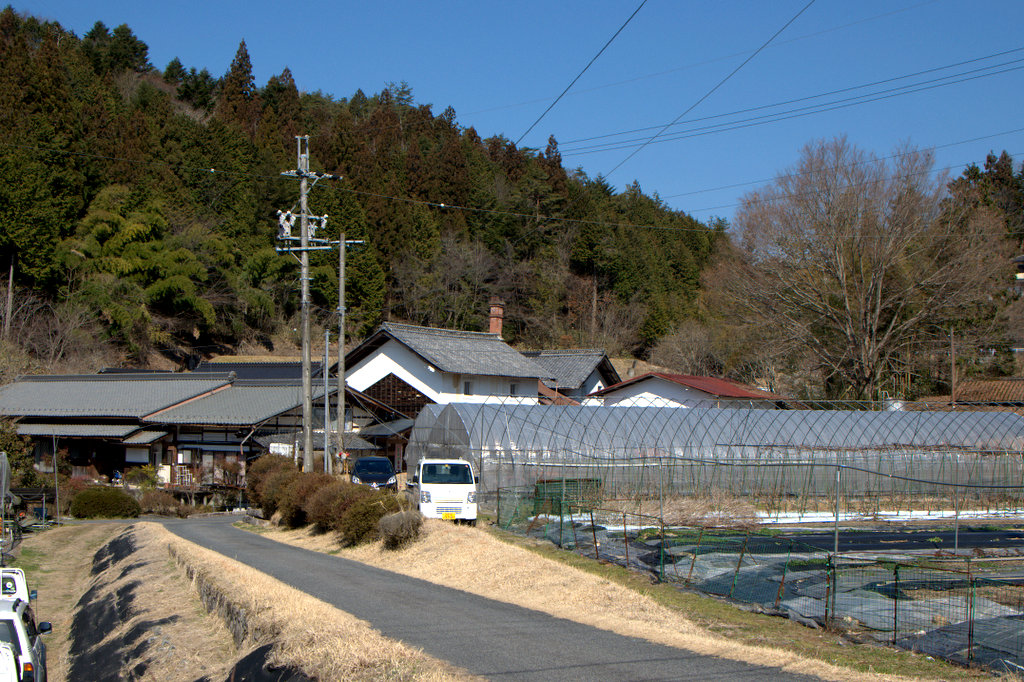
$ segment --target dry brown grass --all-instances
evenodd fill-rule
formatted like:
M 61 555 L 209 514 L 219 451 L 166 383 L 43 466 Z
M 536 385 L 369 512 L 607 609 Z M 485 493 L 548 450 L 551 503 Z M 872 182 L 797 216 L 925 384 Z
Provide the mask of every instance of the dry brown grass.
M 33 607 L 39 620 L 53 623 L 53 634 L 46 636 L 48 679 L 58 682 L 67 679 L 69 638 L 75 603 L 86 590 L 91 579 L 90 570 L 93 555 L 97 549 L 123 528 L 122 524 L 90 524 L 81 526 L 64 527 L 26 536 L 14 565 L 26 569 L 30 589 L 37 589 L 39 595 Z
M 606 500 L 600 504 L 601 511 L 608 510 L 630 514 L 644 514 L 656 516 L 663 514 L 664 522 L 668 525 L 693 526 L 710 526 L 729 528 L 752 528 L 758 525 L 757 510 L 749 497 L 741 497 L 716 488 L 703 495 L 668 497 L 661 503 L 656 499 Z
M 342 550 L 332 536 L 314 534 L 310 530 L 270 531 L 267 537 L 316 551 L 336 553 L 377 567 L 460 589 L 489 598 L 514 604 L 614 632 L 700 653 L 836 680 L 901 679 L 851 671 L 780 649 L 739 644 L 701 629 L 678 613 L 645 596 L 611 581 L 539 556 L 520 547 L 508 545 L 481 529 L 464 527 L 428 519 L 424 525 L 422 539 L 401 551 L 387 551 L 378 543 Z
M 203 609 L 187 580 L 171 566 L 167 556 L 163 527 L 152 523 L 135 525 L 136 551 L 127 559 L 108 568 L 100 577 L 117 577 L 105 587 L 110 593 L 130 583 L 137 583 L 130 618 L 106 636 L 120 635 L 138 625 L 146 626 L 149 643 L 141 658 L 130 661 L 129 665 L 146 664 L 146 672 L 137 680 L 149 682 L 174 682 L 195 677 L 198 670 L 216 680 L 225 678 L 238 655 L 231 636 L 220 619 Z M 126 573 L 124 563 L 130 563 L 134 568 Z M 151 626 L 154 621 L 160 621 L 160 626 Z
M 250 619 L 250 630 L 273 636 L 272 663 L 297 668 L 316 680 L 420 680 L 428 682 L 479 679 L 399 642 L 386 638 L 373 630 L 369 624 L 240 563 L 172 535 L 160 526 L 155 526 L 164 545 L 168 546 L 180 562 L 188 564 L 196 573 L 198 579 L 213 584 L 234 603 L 244 608 Z

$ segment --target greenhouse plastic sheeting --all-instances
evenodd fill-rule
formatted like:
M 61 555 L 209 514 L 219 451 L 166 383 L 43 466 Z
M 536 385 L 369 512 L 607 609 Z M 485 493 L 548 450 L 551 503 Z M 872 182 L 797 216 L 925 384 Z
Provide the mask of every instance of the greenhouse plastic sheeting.
M 428 405 L 415 421 L 405 455 L 411 470 L 421 457 L 461 457 L 471 460 L 479 474 L 481 492 L 532 483 L 542 478 L 601 478 L 607 488 L 620 484 L 649 488 L 669 485 L 682 490 L 717 484 L 741 493 L 752 484 L 763 485 L 765 477 L 789 481 L 782 486 L 826 489 L 834 478 L 827 465 L 863 469 L 863 481 L 848 478 L 846 485 L 860 485 L 869 493 L 886 486 L 882 476 L 908 476 L 951 484 L 978 483 L 1020 486 L 1024 481 L 1024 418 L 1011 412 L 800 410 L 472 404 L 456 403 L 445 406 Z M 708 480 L 708 468 L 720 470 L 724 464 L 736 468 L 721 481 Z M 779 471 L 754 473 L 753 468 L 774 467 Z M 667 480 L 663 469 L 673 470 Z

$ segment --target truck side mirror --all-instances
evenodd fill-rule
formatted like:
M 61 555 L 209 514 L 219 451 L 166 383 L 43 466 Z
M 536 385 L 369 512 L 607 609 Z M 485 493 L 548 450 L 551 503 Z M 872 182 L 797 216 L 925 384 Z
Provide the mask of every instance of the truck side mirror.
M 38 624 L 37 630 L 39 634 L 46 634 L 52 632 L 52 626 L 50 622 L 43 621 Z

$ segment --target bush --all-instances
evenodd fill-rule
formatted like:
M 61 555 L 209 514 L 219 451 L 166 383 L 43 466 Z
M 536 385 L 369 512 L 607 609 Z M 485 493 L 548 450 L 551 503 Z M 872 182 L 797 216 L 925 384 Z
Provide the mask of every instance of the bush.
M 128 484 L 146 489 L 151 489 L 156 487 L 157 483 L 157 474 L 156 467 L 152 465 L 146 465 L 131 468 L 127 470 L 124 475 L 125 480 Z
M 61 476 L 59 479 L 59 495 L 60 511 L 62 515 L 69 515 L 71 504 L 77 495 L 91 487 L 89 482 L 80 478 L 69 478 Z
M 175 516 L 179 514 L 179 509 L 182 505 L 174 496 L 166 492 L 158 490 L 147 490 L 142 495 L 140 501 L 141 510 L 145 513 L 151 513 L 164 516 Z
M 259 485 L 258 492 L 260 503 L 265 518 L 270 518 L 276 511 L 286 488 L 296 479 L 303 474 L 294 468 L 283 468 L 270 474 Z
M 108 487 L 92 487 L 76 495 L 71 504 L 70 509 L 71 515 L 77 518 L 134 518 L 139 516 L 141 509 L 138 501 L 133 497 L 120 489 Z
M 378 523 L 378 532 L 383 541 L 385 549 L 396 550 L 410 543 L 418 538 L 422 526 L 423 518 L 419 511 L 412 509 L 389 514 L 381 518 Z
M 343 512 L 338 520 L 336 529 L 340 537 L 340 541 L 343 546 L 353 546 L 376 539 L 378 531 L 378 524 L 381 518 L 391 513 L 399 511 L 400 506 L 395 494 L 371 490 L 369 494 L 356 500 Z
M 260 490 L 263 483 L 270 475 L 285 469 L 296 470 L 295 466 L 290 458 L 270 454 L 259 457 L 247 467 L 246 476 L 246 484 L 250 501 L 253 506 L 262 506 L 262 501 L 260 497 Z
M 324 473 L 303 473 L 291 481 L 280 494 L 276 510 L 281 513 L 281 522 L 288 527 L 293 528 L 301 527 L 307 523 L 307 516 L 304 505 L 318 490 L 330 484 L 336 479 L 332 476 Z
M 343 480 L 336 481 L 319 489 L 309 498 L 304 507 L 308 521 L 314 524 L 319 532 L 338 530 L 339 521 L 346 511 L 355 501 L 373 494 L 373 490 L 367 487 L 353 484 Z

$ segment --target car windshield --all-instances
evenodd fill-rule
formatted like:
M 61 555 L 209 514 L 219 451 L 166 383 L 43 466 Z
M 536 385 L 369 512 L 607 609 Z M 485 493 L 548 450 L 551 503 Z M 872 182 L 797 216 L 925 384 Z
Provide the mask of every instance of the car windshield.
M 0 619 L 0 642 L 8 643 L 17 654 L 21 654 L 20 644 L 14 622 L 11 619 Z
M 353 468 L 353 473 L 360 474 L 393 474 L 393 469 L 389 460 L 385 459 L 363 459 L 356 462 Z
M 472 484 L 473 480 L 470 467 L 466 464 L 450 463 L 433 463 L 423 465 L 422 483 L 465 484 Z

